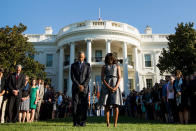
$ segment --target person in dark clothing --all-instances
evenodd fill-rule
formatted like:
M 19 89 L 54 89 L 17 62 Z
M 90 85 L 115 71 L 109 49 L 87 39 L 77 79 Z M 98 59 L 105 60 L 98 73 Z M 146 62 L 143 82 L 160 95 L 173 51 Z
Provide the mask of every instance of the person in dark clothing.
M 186 80 L 182 78 L 182 74 L 180 70 L 177 70 L 176 73 L 176 80 L 174 82 L 174 92 L 176 100 L 177 110 L 179 114 L 180 123 L 182 124 L 186 123 L 184 124 L 188 124 L 188 94 L 187 96 L 188 87 L 187 80 Z
M 196 103 L 195 105 L 196 97 L 196 70 L 193 75 L 193 78 L 190 82 L 190 94 L 191 108 L 190 107 L 191 111 L 190 109 L 191 116 L 190 114 L 191 118 L 191 123 L 196 123 Z
M 54 98 L 54 93 L 51 87 L 50 86 L 44 96 L 44 102 L 42 111 L 43 111 L 40 115 L 41 115 L 40 118 L 41 120 L 45 120 L 53 118 L 52 117 L 53 104 Z M 47 112 L 44 111 L 46 111 L 47 109 Z
M 71 67 L 71 79 L 73 83 L 72 86 L 72 92 L 73 110 L 73 125 L 76 126 L 80 125 L 81 126 L 85 126 L 86 124 L 87 117 L 88 103 L 88 99 L 89 87 L 88 85 L 90 80 L 91 74 L 90 64 L 85 62 L 84 60 L 85 58 L 85 53 L 83 52 L 79 52 L 78 55 L 78 61 L 72 64 Z
M 3 100 L 3 96 L 5 92 L 5 88 L 4 90 L 5 86 L 5 78 L 3 76 L 3 72 L 4 72 L 3 68 L 0 68 L 0 109 L 1 111 L 1 107 Z
M 26 118 L 27 122 L 29 122 L 29 118 L 30 118 L 29 114 L 29 110 L 30 104 L 29 106 L 30 100 L 30 92 L 31 88 L 29 82 L 29 78 L 27 75 L 25 78 L 25 88 L 23 88 L 22 93 L 21 104 L 19 110 L 20 110 L 19 117 L 19 122 L 21 122 L 21 118 L 23 123 L 24 123 Z
M 17 65 L 16 69 L 16 73 L 14 73 L 10 76 L 8 84 L 9 90 L 9 96 L 10 94 L 8 101 L 9 106 L 8 113 L 8 122 L 17 122 L 19 112 L 19 108 L 20 102 L 22 95 L 22 90 L 25 86 L 25 78 L 24 74 L 21 73 L 22 67 L 21 65 Z
M 4 98 L 6 97 L 4 97 L 6 85 L 6 79 L 3 75 L 4 71 L 3 68 L 0 68 L 0 105 L 1 117 L 2 115 L 1 119 L 1 123 L 4 123 L 4 117 L 5 111 L 2 111 L 6 109 L 5 108 L 3 105 L 4 105 Z

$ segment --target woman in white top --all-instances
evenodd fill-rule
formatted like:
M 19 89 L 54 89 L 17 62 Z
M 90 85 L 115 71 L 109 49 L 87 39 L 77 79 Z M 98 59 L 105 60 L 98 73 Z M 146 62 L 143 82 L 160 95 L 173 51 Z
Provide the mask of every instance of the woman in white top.
M 172 76 L 171 75 L 169 82 L 168 81 L 167 92 L 167 98 L 169 105 L 169 120 L 170 122 L 174 122 L 174 117 L 175 113 L 174 115 L 175 110 L 175 106 L 174 91 L 173 85 L 175 78 Z

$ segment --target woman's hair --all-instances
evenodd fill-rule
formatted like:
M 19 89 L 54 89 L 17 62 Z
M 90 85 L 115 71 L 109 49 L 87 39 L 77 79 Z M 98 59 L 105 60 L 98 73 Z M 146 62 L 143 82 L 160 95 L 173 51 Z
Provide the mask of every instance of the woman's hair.
M 182 72 L 180 70 L 176 70 L 176 77 L 178 75 L 182 76 Z
M 34 76 L 31 80 L 31 85 L 33 85 L 33 84 L 34 79 L 37 83 L 37 80 Z
M 110 62 L 108 61 L 112 61 L 113 64 L 117 64 L 117 60 L 113 53 L 108 53 L 105 57 L 105 64 L 109 64 Z
M 25 77 L 25 81 L 27 78 L 29 81 L 29 76 L 27 74 Z

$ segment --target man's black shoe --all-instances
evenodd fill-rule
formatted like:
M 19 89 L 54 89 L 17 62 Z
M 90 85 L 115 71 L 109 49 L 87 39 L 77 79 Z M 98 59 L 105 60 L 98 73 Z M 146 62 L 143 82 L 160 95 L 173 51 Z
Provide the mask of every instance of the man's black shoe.
M 81 122 L 80 125 L 80 126 L 85 127 L 86 125 L 86 123 L 85 122 Z
M 75 127 L 79 127 L 80 125 L 76 123 L 75 122 L 73 126 Z

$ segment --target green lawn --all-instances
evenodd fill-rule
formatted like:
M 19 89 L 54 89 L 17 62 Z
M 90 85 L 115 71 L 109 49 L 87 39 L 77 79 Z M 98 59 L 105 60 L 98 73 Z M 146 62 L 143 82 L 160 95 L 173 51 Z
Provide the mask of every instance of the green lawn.
M 102 117 L 89 117 L 88 120 L 87 126 L 85 127 L 73 127 L 72 120 L 71 118 L 61 119 L 60 119 L 45 121 L 31 123 L 27 123 L 23 124 L 17 123 L 1 124 L 0 127 L 0 131 L 10 130 L 27 131 L 46 131 L 44 130 L 51 131 L 49 130 L 55 131 L 59 131 L 63 130 L 64 131 L 66 130 L 73 131 L 117 131 L 115 130 L 122 131 L 130 130 L 133 131 L 142 131 L 140 130 L 149 131 L 187 131 L 192 131 L 196 130 L 196 124 L 194 125 L 192 124 L 188 125 L 172 124 L 168 124 L 160 123 L 152 121 L 147 121 L 129 118 L 127 117 L 119 117 L 118 127 L 116 128 L 114 128 L 112 123 L 111 122 L 111 127 L 107 128 L 105 123 L 105 119 Z

